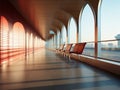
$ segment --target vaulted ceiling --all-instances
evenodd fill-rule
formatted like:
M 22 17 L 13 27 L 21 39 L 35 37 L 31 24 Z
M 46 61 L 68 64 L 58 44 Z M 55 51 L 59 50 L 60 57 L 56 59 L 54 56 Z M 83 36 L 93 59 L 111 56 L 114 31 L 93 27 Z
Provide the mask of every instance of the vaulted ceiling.
M 13 5 L 26 20 L 35 28 L 42 39 L 46 40 L 50 38 L 52 36 L 49 33 L 50 30 L 54 30 L 52 31 L 56 32 L 62 28 L 62 25 L 65 25 L 67 28 L 68 23 L 68 19 L 69 21 L 70 17 L 74 17 L 76 21 L 78 20 L 80 12 L 85 4 L 88 2 L 89 2 L 95 11 L 96 13 L 97 11 L 97 9 L 99 0 L 10 0 L 10 1 Z

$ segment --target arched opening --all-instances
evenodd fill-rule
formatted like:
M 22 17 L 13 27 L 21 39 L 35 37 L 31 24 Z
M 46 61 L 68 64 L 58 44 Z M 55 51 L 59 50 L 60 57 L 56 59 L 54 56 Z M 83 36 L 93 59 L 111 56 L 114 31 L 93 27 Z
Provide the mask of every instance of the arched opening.
M 7 20 L 4 16 L 1 16 L 0 23 L 0 65 L 1 63 L 2 62 L 8 60 L 8 56 L 9 46 L 9 24 Z
M 54 48 L 57 48 L 57 34 L 55 34 L 54 37 Z
M 68 23 L 68 43 L 76 43 L 77 41 L 77 25 L 75 20 L 73 19 L 75 18 L 70 18 L 69 22 Z
M 47 41 L 45 46 L 49 48 L 54 49 L 55 48 L 54 41 L 55 43 L 54 39 L 54 35 L 53 34 L 52 38 Z
M 63 25 L 61 32 L 61 44 L 66 44 L 67 43 L 66 39 L 67 41 L 67 36 L 66 27 Z
M 0 28 L 1 26 L 0 33 L 0 42 L 1 46 L 0 44 L 1 48 L 2 49 L 8 49 L 8 44 L 9 40 L 8 42 L 9 38 L 8 34 L 9 32 L 9 27 L 7 19 L 3 16 L 1 16 L 1 22 L 0 20 L 1 25 Z
M 15 24 L 14 22 L 13 29 L 13 48 L 25 48 L 25 30 L 23 26 L 20 22 L 16 22 Z
M 61 41 L 60 37 L 61 39 L 60 35 L 60 31 L 58 31 L 57 34 L 57 48 L 59 48 L 60 44 L 60 39 Z
M 95 28 L 94 24 L 95 25 L 93 12 L 92 11 L 91 7 L 87 4 L 86 4 L 81 14 L 80 13 L 79 22 L 79 40 L 80 38 L 79 42 L 87 42 L 87 44 L 83 53 L 87 55 L 94 56 L 94 43 L 95 35 L 94 34 L 95 30 L 94 26 Z

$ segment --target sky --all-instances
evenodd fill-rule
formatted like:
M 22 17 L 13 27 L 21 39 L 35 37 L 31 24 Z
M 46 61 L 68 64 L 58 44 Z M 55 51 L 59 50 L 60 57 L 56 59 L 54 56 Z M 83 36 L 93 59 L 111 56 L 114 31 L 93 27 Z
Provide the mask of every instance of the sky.
M 120 34 L 120 9 L 119 11 L 120 7 L 120 0 L 104 0 L 102 1 L 101 12 L 101 37 L 102 35 L 101 39 L 103 40 L 106 39 L 104 40 L 108 39 L 106 40 L 115 39 L 115 36 L 118 34 Z

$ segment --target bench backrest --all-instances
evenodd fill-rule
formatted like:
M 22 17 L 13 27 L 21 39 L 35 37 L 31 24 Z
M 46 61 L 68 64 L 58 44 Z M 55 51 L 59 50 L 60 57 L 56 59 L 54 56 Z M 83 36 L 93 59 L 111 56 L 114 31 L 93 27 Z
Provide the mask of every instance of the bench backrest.
M 78 43 L 77 54 L 82 54 L 83 50 L 84 50 L 86 43 Z
M 70 50 L 72 46 L 72 44 L 67 44 L 65 51 L 66 52 L 70 52 Z
M 74 53 L 76 53 L 78 48 L 78 44 L 75 44 L 72 51 Z
M 59 49 L 62 50 L 64 49 L 65 44 L 62 44 Z
M 73 53 L 80 54 L 82 54 L 83 51 L 86 44 L 87 43 L 79 43 L 75 44 L 75 45 L 73 49 Z

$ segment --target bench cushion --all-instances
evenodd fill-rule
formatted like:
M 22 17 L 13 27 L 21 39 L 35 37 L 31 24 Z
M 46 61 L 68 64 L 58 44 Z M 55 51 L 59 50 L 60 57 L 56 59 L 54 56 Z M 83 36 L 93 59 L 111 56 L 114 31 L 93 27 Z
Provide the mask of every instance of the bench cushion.
M 66 52 L 70 52 L 70 50 L 72 46 L 72 44 L 67 44 L 65 51 Z
M 75 45 L 73 51 L 70 51 L 70 53 L 82 54 L 83 51 L 86 44 L 87 43 L 78 43 L 76 44 Z
M 87 43 L 79 43 L 77 50 L 77 54 L 82 54 L 83 51 L 86 44 Z

